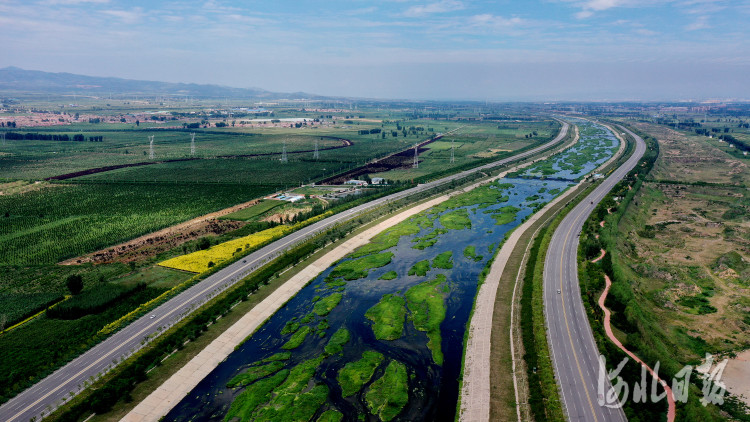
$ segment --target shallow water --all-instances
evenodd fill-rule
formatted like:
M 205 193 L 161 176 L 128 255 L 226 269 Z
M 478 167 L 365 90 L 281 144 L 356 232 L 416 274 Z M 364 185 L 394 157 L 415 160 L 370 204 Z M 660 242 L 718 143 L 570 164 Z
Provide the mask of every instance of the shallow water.
M 313 380 L 329 387 L 328 401 L 318 410 L 318 415 L 325 409 L 334 408 L 345 415 L 344 420 L 357 420 L 357 415 L 367 415 L 367 420 L 379 420 L 368 412 L 364 399 L 364 393 L 370 383 L 381 376 L 391 358 L 406 364 L 410 375 L 409 402 L 395 420 L 426 420 L 451 421 L 455 418 L 464 334 L 476 292 L 479 275 L 508 231 L 517 226 L 532 213 L 535 205 L 547 202 L 573 184 L 567 181 L 521 178 L 517 179 L 501 179 L 499 183 L 510 183 L 514 187 L 503 190 L 509 199 L 483 209 L 477 205 L 467 206 L 472 225 L 470 229 L 452 230 L 438 237 L 434 245 L 423 250 L 412 249 L 414 239 L 442 227 L 436 217 L 431 228 L 423 228 L 419 234 L 401 237 L 397 246 L 386 251 L 395 253 L 389 265 L 371 270 L 366 278 L 347 282 L 342 291 L 343 299 L 326 318 L 330 326 L 324 338 L 309 334 L 300 347 L 293 350 L 287 368 L 321 355 L 332 334 L 341 327 L 347 327 L 352 337 L 344 347 L 342 355 L 335 355 L 324 359 Z M 227 382 L 255 362 L 282 351 L 281 347 L 291 336 L 279 334 L 286 323 L 294 317 L 300 318 L 311 312 L 315 295 L 326 296 L 332 289 L 325 289 L 324 279 L 336 266 L 332 266 L 319 275 L 264 324 L 259 330 L 207 376 L 162 420 L 169 421 L 222 421 L 233 400 L 243 390 L 226 388 Z M 441 326 L 444 361 L 442 366 L 436 364 L 428 347 L 426 333 L 416 330 L 407 317 L 403 337 L 394 341 L 376 340 L 365 312 L 376 304 L 384 294 L 405 292 L 409 288 L 425 281 L 434 280 L 437 274 L 445 274 L 450 290 L 446 298 L 446 316 Z M 346 363 L 360 359 L 364 350 L 376 350 L 386 357 L 371 380 L 359 393 L 344 399 L 335 376 Z M 446 251 L 452 251 L 453 269 L 431 269 L 425 277 L 407 275 L 409 269 L 419 261 L 433 258 Z M 487 210 L 497 209 L 511 205 L 520 209 L 513 222 L 498 226 Z M 477 255 L 484 256 L 478 261 L 465 257 L 463 252 L 467 246 L 475 246 Z M 393 280 L 377 280 L 387 271 L 395 271 L 399 276 Z M 579 173 L 565 173 L 561 171 L 560 178 L 573 178 Z M 322 318 L 317 316 L 309 325 L 315 327 Z M 600 157 L 595 161 L 604 162 L 610 155 Z M 597 163 L 589 163 L 586 168 L 592 170 Z M 583 138 L 578 144 L 593 141 Z M 605 146 L 609 137 L 602 137 Z

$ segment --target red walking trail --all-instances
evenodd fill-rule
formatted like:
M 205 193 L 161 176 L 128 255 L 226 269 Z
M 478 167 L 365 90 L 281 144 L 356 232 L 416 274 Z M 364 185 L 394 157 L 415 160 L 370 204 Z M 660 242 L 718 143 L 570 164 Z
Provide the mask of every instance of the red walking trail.
M 606 298 L 612 283 L 609 277 L 604 275 L 606 286 L 602 294 L 599 299 L 598 304 L 605 314 L 604 323 L 604 327 L 607 335 L 612 342 L 634 360 L 646 368 L 659 382 L 664 388 L 667 394 L 668 404 L 668 422 L 672 422 L 675 420 L 676 410 L 676 405 L 672 391 L 667 382 L 658 377 L 658 375 L 647 365 L 643 362 L 633 353 L 625 348 L 620 341 L 616 338 L 611 329 L 610 320 L 611 313 L 604 305 Z
M 605 331 L 611 342 L 612 342 L 634 360 L 646 368 L 654 378 L 658 380 L 665 390 L 667 394 L 668 406 L 668 422 L 674 422 L 676 414 L 676 405 L 673 393 L 667 382 L 658 377 L 656 373 L 633 353 L 624 347 L 620 341 L 615 336 L 612 331 L 610 322 L 611 318 L 611 312 L 606 308 L 605 303 L 608 293 L 612 284 L 611 279 L 605 274 L 604 276 L 606 285 L 604 290 L 598 301 L 598 303 L 605 315 L 604 324 Z M 606 252 L 603 248 L 601 255 L 591 262 L 596 262 L 602 259 Z M 604 227 L 605 222 L 601 221 L 599 226 Z

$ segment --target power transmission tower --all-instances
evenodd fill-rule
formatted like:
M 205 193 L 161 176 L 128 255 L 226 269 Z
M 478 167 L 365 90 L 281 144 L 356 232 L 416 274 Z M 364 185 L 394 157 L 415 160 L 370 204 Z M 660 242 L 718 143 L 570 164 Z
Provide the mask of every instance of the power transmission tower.
M 2 145 L 5 146 L 6 144 L 6 138 L 5 133 L 2 133 Z
M 191 153 L 190 151 L 191 156 L 194 156 L 195 154 L 195 133 L 191 133 Z
M 281 163 L 286 163 L 288 162 L 286 146 L 286 141 L 284 140 L 283 144 L 282 155 L 281 160 L 280 158 Z
M 152 136 L 149 136 L 150 149 L 149 150 L 149 157 L 150 159 L 154 159 L 155 158 L 153 145 L 154 141 L 154 135 L 150 135 Z
M 316 139 L 315 142 L 315 146 L 314 150 L 313 159 L 318 160 L 319 158 L 319 152 L 318 143 L 318 139 Z
M 453 138 L 451 145 L 451 150 L 450 163 L 454 163 L 455 161 L 455 157 L 454 153 L 455 149 L 455 141 Z
M 418 144 L 415 144 L 414 147 L 414 157 L 413 168 L 418 168 L 419 161 L 418 158 Z

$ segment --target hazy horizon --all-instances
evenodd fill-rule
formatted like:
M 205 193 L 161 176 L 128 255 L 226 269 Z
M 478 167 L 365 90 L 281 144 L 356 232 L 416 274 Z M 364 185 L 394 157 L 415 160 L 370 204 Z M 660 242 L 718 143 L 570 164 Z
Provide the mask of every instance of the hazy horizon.
M 127 7 L 108 0 L 42 0 L 29 3 L 11 0 L 0 5 L 0 31 L 6 41 L 0 67 L 15 66 L 27 69 L 143 80 L 208 84 L 335 96 L 392 99 L 522 101 L 651 101 L 727 99 L 750 99 L 750 53 L 747 21 L 750 17 L 750 1 L 694 0 L 555 0 L 522 2 L 445 0 L 428 2 L 393 0 L 372 5 L 362 1 L 300 2 L 231 2 L 129 2 Z

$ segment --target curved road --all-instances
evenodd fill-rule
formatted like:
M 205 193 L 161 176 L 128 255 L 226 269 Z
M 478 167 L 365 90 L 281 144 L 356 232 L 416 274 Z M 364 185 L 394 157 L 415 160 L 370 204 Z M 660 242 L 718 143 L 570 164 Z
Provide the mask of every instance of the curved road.
M 466 176 L 476 171 L 491 168 L 534 155 L 559 143 L 568 132 L 569 124 L 562 121 L 562 127 L 557 137 L 545 144 L 517 155 L 434 181 L 366 203 L 320 221 L 274 242 L 256 251 L 196 284 L 163 304 L 147 315 L 138 319 L 34 385 L 0 406 L 0 421 L 9 422 L 23 421 L 46 416 L 60 404 L 85 388 L 92 378 L 104 373 L 190 313 L 211 298 L 253 272 L 259 267 L 293 247 L 317 234 L 375 207 L 412 195 Z
M 572 421 L 592 421 L 597 422 L 626 421 L 622 408 L 612 408 L 599 405 L 598 379 L 599 373 L 599 352 L 594 342 L 593 334 L 582 302 L 578 278 L 577 253 L 580 233 L 585 221 L 599 202 L 638 162 L 645 152 L 646 146 L 642 139 L 630 131 L 622 128 L 636 140 L 636 148 L 631 157 L 618 168 L 564 218 L 552 236 L 545 260 L 544 277 L 544 303 L 548 337 L 555 371 L 567 417 Z M 607 362 L 608 370 L 612 369 L 613 362 Z M 607 381 L 605 391 L 611 387 Z

